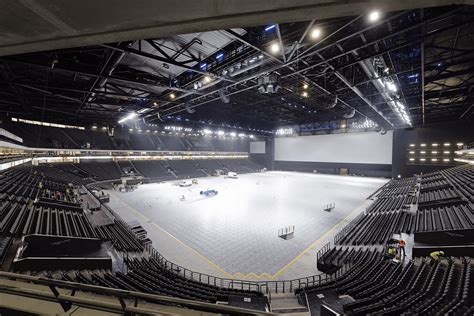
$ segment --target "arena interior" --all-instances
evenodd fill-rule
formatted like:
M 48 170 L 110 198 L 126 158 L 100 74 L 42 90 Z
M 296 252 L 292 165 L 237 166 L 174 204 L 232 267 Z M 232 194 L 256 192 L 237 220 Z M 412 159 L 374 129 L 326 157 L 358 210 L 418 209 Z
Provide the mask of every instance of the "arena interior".
M 224 0 L 136 1 L 24 1 L 0 0 L 0 251 L 0 315 L 410 315 L 474 315 L 474 1 L 317 1 Z

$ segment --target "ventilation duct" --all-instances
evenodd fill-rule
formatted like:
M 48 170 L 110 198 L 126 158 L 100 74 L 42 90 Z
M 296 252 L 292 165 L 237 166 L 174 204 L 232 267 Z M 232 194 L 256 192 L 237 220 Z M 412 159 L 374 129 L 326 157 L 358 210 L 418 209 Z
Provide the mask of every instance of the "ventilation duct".
M 337 106 L 338 99 L 337 94 L 334 99 L 331 103 L 326 106 L 326 109 L 331 109 L 335 108 L 336 104 Z
M 355 115 L 355 111 L 356 113 L 355 109 L 351 109 L 351 110 L 342 116 L 346 119 L 350 119 L 354 117 Z

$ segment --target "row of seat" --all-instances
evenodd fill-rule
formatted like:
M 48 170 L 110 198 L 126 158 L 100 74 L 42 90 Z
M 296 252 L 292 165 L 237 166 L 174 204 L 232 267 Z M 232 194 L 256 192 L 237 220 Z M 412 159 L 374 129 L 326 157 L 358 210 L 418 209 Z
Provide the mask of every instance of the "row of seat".
M 87 184 L 92 182 L 95 180 L 90 179 L 90 175 L 84 171 L 77 168 L 71 163 L 57 163 L 53 164 L 42 164 L 35 167 L 35 170 L 38 170 L 46 176 L 53 179 L 59 179 L 66 182 L 76 184 Z
M 450 182 L 454 184 L 458 191 L 467 199 L 472 203 L 474 202 L 474 165 L 465 165 L 443 170 L 441 172 Z
M 428 259 L 422 258 L 413 261 L 402 269 L 402 265 L 389 262 L 387 268 L 387 260 L 378 263 L 378 266 L 358 282 L 357 289 L 346 286 L 339 294 L 345 293 L 353 296 L 357 300 L 344 305 L 344 311 L 349 315 L 432 315 L 457 314 L 463 310 L 473 310 L 473 302 L 467 299 L 474 294 L 469 292 L 469 287 L 474 281 L 471 276 L 472 266 L 469 258 L 455 258 L 443 259 L 434 263 Z
M 382 212 L 398 210 L 410 208 L 412 204 L 416 203 L 416 197 L 410 194 L 408 195 L 402 195 L 393 197 L 379 198 L 368 207 L 366 211 L 369 212 Z
M 436 180 L 434 181 L 421 183 L 421 187 L 420 188 L 421 192 L 427 191 L 434 190 L 451 187 L 451 186 L 447 180 L 445 179 L 441 179 L 443 180 Z
M 17 169 L 8 169 L 1 174 L 3 175 L 0 179 L 0 193 L 1 191 L 0 199 L 13 199 L 27 203 L 32 200 L 36 199 L 40 190 L 39 185 L 38 185 L 42 178 L 38 175 Z
M 87 237 L 91 238 L 98 237 L 87 217 L 84 213 L 80 212 L 58 209 L 54 209 L 38 206 L 29 205 L 11 201 L 2 214 L 2 219 L 0 222 L 0 233 L 13 236 L 33 234 L 40 234 L 60 236 Z
M 216 170 L 231 171 L 239 173 L 246 173 L 261 170 L 261 166 L 247 159 L 243 160 L 239 159 L 211 159 L 207 160 L 184 160 L 168 161 L 146 160 L 130 161 L 124 169 L 122 163 L 98 161 L 93 161 L 77 164 L 55 164 L 39 167 L 39 169 L 47 175 L 53 178 L 61 179 L 68 182 L 87 184 L 96 181 L 101 181 L 117 179 L 126 174 L 125 169 L 135 169 L 142 175 L 148 178 L 164 181 L 179 178 L 203 177 L 209 175 L 214 174 Z
M 224 151 L 243 152 L 248 151 L 248 140 L 239 138 L 231 139 L 222 139 L 199 136 L 200 137 L 183 137 L 149 131 L 130 133 L 117 132 L 113 136 L 109 136 L 107 131 L 97 130 L 91 130 L 67 129 L 18 123 L 7 123 L 4 127 L 9 131 L 23 138 L 25 146 L 33 147 L 52 148 L 70 148 L 74 149 L 81 148 L 95 149 L 154 150 L 184 151 L 189 150 L 212 151 Z
M 153 258 L 135 258 L 126 261 L 128 269 L 127 277 L 135 279 L 136 285 L 146 292 L 154 291 L 158 290 L 167 295 L 213 302 L 220 301 L 227 301 L 230 295 L 244 295 L 248 297 L 262 297 L 262 292 L 223 288 L 213 285 L 206 284 L 185 278 L 177 273 L 163 268 L 157 260 Z
M 175 297 L 192 300 L 196 300 L 214 303 L 218 301 L 223 302 L 227 302 L 230 295 L 234 295 L 250 297 L 261 297 L 264 295 L 260 292 L 220 287 L 211 284 L 207 284 L 186 278 L 180 275 L 176 272 L 164 269 L 156 259 L 151 257 L 147 258 L 141 258 L 125 259 L 125 263 L 128 271 L 125 273 L 99 269 L 93 270 L 54 271 L 41 271 L 39 274 L 35 272 L 30 272 L 30 274 L 37 275 L 74 282 L 78 282 L 93 285 L 121 289 Z
M 102 226 L 96 226 L 95 229 L 96 233 L 101 239 L 112 242 L 115 248 L 121 251 L 134 252 L 139 252 L 143 251 L 144 247 L 138 240 L 136 237 L 125 224 L 118 220 L 114 220 L 113 224 L 104 225 Z
M 453 188 L 444 188 L 446 189 L 432 190 L 434 191 L 422 192 L 420 193 L 418 201 L 419 205 L 430 204 L 441 202 L 448 200 L 452 201 L 461 200 L 460 196 L 457 193 Z
M 350 279 L 355 279 L 361 275 L 365 268 L 381 258 L 381 253 L 373 249 L 368 249 L 366 248 L 361 250 L 353 260 L 353 265 L 341 276 L 331 279 L 329 279 L 323 283 L 319 284 L 312 285 L 301 288 L 296 289 L 295 292 L 296 295 L 305 294 L 305 293 L 309 295 L 314 293 L 317 294 L 327 290 L 334 290 L 338 285 L 342 285 Z
M 391 238 L 394 233 L 410 233 L 414 224 L 414 215 L 410 213 L 402 211 L 367 213 L 359 218 L 357 223 L 351 226 L 351 228 L 336 242 L 341 245 L 364 245 L 385 244 L 386 241 Z
M 121 175 L 121 171 L 117 165 L 112 161 L 91 161 L 89 162 L 83 162 L 78 164 L 74 164 L 74 167 L 85 172 L 93 179 L 97 181 L 101 181 L 115 179 L 119 179 Z
M 435 171 L 435 172 L 424 174 L 423 173 L 420 177 L 422 187 L 425 184 L 432 183 L 430 182 L 442 181 L 446 180 L 444 176 L 438 171 Z
M 420 232 L 425 231 L 437 231 L 459 229 L 465 229 L 474 228 L 474 210 L 468 205 L 454 205 L 452 206 L 447 206 L 443 207 L 420 210 L 417 212 L 416 227 L 416 231 Z
M 328 251 L 318 258 L 317 265 L 318 271 L 320 271 L 330 275 L 335 273 L 338 270 L 345 264 L 351 263 L 355 261 L 361 255 L 362 251 L 361 249 L 357 249 L 353 247 L 333 247 Z
M 307 295 L 310 308 L 317 300 L 317 296 L 328 291 L 334 291 L 339 295 L 349 295 L 356 300 L 343 305 L 344 312 L 349 315 L 442 315 L 446 314 L 455 315 L 471 315 L 474 311 L 474 265 L 469 258 L 450 258 L 434 261 L 424 258 L 417 258 L 405 266 L 401 263 L 396 263 L 384 257 L 379 253 L 366 250 L 364 255 L 345 273 L 339 277 L 318 285 L 296 290 L 297 295 Z
M 1 266 L 4 260 L 8 250 L 11 244 L 12 240 L 12 238 L 8 237 L 3 237 L 5 238 L 0 237 L 0 266 Z
M 407 195 L 412 192 L 415 188 L 417 182 L 415 178 L 406 178 L 408 179 L 395 180 L 395 178 L 382 187 L 381 191 L 376 194 L 376 197 L 380 198 L 387 197 L 394 197 L 400 195 Z

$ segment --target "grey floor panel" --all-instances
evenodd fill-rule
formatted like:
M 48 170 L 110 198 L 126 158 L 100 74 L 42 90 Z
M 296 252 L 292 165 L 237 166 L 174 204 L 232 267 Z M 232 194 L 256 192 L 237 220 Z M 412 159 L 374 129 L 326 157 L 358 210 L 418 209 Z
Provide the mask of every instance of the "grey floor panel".
M 273 275 L 321 237 L 356 208 L 373 192 L 387 181 L 382 179 L 282 172 L 269 172 L 264 173 L 240 175 L 238 179 L 230 179 L 209 177 L 199 179 L 199 184 L 191 187 L 177 187 L 174 182 L 143 185 L 133 192 L 125 193 L 113 192 L 111 199 L 119 199 L 143 215 L 138 221 L 149 219 L 179 240 L 195 250 L 231 275 L 252 273 Z M 295 238 L 288 240 L 277 238 L 278 229 L 289 225 L 295 225 Z M 205 198 L 198 193 L 207 188 L 215 189 L 219 192 L 217 196 Z M 323 211 L 324 205 L 332 202 L 336 203 L 335 211 L 329 213 Z M 160 250 L 160 246 L 154 241 L 154 247 Z M 131 214 L 126 214 L 125 219 L 132 218 Z M 185 195 L 185 201 L 180 200 L 181 195 Z M 112 201 L 111 205 L 115 204 L 119 201 Z

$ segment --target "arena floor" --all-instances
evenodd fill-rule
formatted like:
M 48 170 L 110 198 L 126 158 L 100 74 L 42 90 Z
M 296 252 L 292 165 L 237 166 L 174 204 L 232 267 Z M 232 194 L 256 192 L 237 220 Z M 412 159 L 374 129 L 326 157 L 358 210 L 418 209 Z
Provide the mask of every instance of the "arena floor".
M 138 220 L 147 231 L 155 248 L 160 251 L 171 246 L 152 230 L 157 230 L 190 249 L 197 255 L 228 277 L 244 277 L 250 274 L 256 277 L 273 278 L 305 251 L 321 242 L 324 236 L 335 229 L 338 224 L 360 206 L 370 194 L 388 181 L 384 179 L 325 175 L 285 172 L 268 172 L 262 173 L 239 175 L 239 179 L 227 179 L 223 177 L 198 178 L 199 183 L 190 187 L 175 186 L 178 181 L 156 184 L 141 185 L 135 192 L 123 193 L 110 191 L 112 208 L 127 221 Z M 287 240 L 278 237 L 278 229 L 295 224 L 295 237 Z M 196 267 L 192 264 L 193 258 L 186 257 L 181 258 L 178 250 L 170 259 L 186 267 Z M 218 195 L 206 198 L 200 195 L 200 191 L 209 188 L 218 190 Z M 335 210 L 331 212 L 322 211 L 325 205 L 332 202 L 336 205 Z M 186 200 L 179 200 L 183 194 Z

